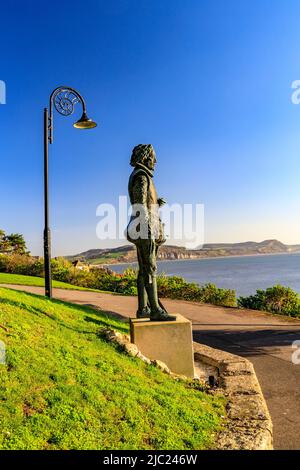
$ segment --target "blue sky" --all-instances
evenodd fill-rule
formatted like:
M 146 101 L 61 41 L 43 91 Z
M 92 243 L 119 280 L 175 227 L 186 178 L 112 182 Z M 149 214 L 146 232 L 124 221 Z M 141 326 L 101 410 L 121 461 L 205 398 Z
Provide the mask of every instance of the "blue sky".
M 7 85 L 7 105 L 0 105 L 1 172 L 0 177 L 0 226 L 8 232 L 23 232 L 34 255 L 42 253 L 43 209 L 42 152 L 42 112 L 51 91 L 63 83 L 78 89 L 85 97 L 89 113 L 100 125 L 93 131 L 78 131 L 72 128 L 73 119 L 54 114 L 55 140 L 50 149 L 51 222 L 54 254 L 66 254 L 109 245 L 96 239 L 96 207 L 103 202 L 116 204 L 119 195 L 126 195 L 130 168 L 128 163 L 132 147 L 139 143 L 153 143 L 158 159 L 156 182 L 159 192 L 171 203 L 203 203 L 205 207 L 205 242 L 231 242 L 277 238 L 287 243 L 300 243 L 300 107 L 291 103 L 291 83 L 300 78 L 300 33 L 299 26 L 300 4 L 298 0 L 170 0 L 117 0 L 110 2 L 99 0 L 49 2 L 35 1 L 11 1 L 1 5 L 0 77 Z

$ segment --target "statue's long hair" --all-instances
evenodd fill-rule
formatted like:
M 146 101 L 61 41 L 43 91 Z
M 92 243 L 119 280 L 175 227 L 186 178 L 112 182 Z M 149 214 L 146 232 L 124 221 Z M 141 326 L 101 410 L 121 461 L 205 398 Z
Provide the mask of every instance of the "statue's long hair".
M 154 152 L 154 147 L 150 144 L 140 144 L 136 146 L 135 146 L 132 152 L 130 163 L 131 166 L 135 167 L 137 163 L 144 164 L 150 155 Z

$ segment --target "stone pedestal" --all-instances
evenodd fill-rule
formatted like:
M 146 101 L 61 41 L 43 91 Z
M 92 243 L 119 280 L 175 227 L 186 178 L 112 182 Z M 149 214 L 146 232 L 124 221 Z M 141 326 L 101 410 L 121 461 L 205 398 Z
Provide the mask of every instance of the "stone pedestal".
M 148 319 L 130 319 L 130 324 L 131 342 L 137 346 L 143 355 L 151 359 L 159 360 L 165 363 L 172 372 L 189 377 L 194 378 L 194 366 L 193 347 L 191 322 L 180 315 L 176 315 L 176 321 L 151 321 Z

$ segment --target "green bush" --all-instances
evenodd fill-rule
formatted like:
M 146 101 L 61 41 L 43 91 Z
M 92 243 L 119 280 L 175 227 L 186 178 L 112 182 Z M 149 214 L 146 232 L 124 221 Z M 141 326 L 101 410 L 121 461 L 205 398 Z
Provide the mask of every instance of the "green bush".
M 68 283 L 77 286 L 113 292 L 128 295 L 137 295 L 136 279 L 137 275 L 137 271 L 130 268 L 126 269 L 123 274 L 118 274 L 106 269 L 93 268 L 89 271 L 79 270 L 74 267 L 71 262 L 63 258 L 57 258 L 51 260 L 52 277 L 54 280 Z M 222 289 L 218 288 L 213 284 L 208 284 L 201 287 L 195 283 L 190 283 L 181 277 L 177 276 L 168 276 L 161 274 L 157 279 L 159 296 L 175 299 L 209 303 L 225 306 L 236 307 L 236 298 L 234 290 Z M 43 277 L 44 273 L 43 260 L 29 256 L 15 254 L 17 255 L 0 255 L 0 272 Z
M 295 317 L 300 317 L 300 296 L 290 288 L 279 285 L 262 290 L 257 290 L 256 294 L 248 297 L 240 297 L 237 302 L 234 290 L 219 288 L 210 283 L 200 286 L 195 283 L 190 283 L 180 276 L 168 276 L 162 274 L 157 277 L 159 297 L 207 303 L 222 306 L 233 307 L 237 305 L 242 308 L 258 310 Z M 136 279 L 137 271 L 130 268 L 126 269 L 122 275 L 106 269 L 93 268 L 89 271 L 79 270 L 74 267 L 71 262 L 63 258 L 55 258 L 51 262 L 53 280 L 65 282 L 77 286 L 113 292 L 128 295 L 137 295 Z M 42 277 L 44 276 L 44 268 L 43 259 L 38 259 L 28 255 L 14 254 L 0 254 L 0 272 Z
M 43 262 L 40 261 L 28 255 L 14 254 L 8 255 L 0 254 L 0 272 L 3 272 L 15 274 L 21 274 L 26 275 L 39 276 L 43 275 Z
M 224 306 L 229 307 L 237 307 L 236 295 L 235 290 L 220 288 L 218 288 L 213 284 L 210 283 L 200 287 L 202 298 L 201 296 L 201 301 L 205 303 L 210 303 L 216 305 Z
M 160 274 L 157 279 L 159 297 L 166 297 L 176 299 L 200 302 L 232 307 L 236 307 L 236 298 L 235 291 L 233 290 L 217 288 L 215 285 L 210 283 L 200 287 L 197 283 L 190 283 L 180 276 L 167 276 L 164 274 Z
M 122 274 L 118 274 L 113 272 L 98 270 L 94 270 L 96 271 L 92 271 L 96 280 L 95 289 L 106 290 L 127 295 L 137 295 L 136 282 L 136 275 L 129 271 Z
M 63 282 L 69 282 L 72 278 L 73 273 L 72 272 L 72 268 L 75 269 L 72 266 L 72 263 L 68 261 L 64 258 L 63 257 L 59 257 L 51 260 L 51 268 L 53 279 Z
M 257 290 L 255 295 L 244 297 L 240 297 L 238 300 L 238 307 L 265 311 L 277 314 L 287 315 L 293 317 L 300 317 L 300 295 L 290 288 L 279 285 L 265 289 L 264 290 Z

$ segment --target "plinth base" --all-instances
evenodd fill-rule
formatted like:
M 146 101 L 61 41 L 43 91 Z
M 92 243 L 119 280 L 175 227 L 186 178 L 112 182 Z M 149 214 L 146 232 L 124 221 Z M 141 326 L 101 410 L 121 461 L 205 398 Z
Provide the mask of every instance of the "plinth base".
M 165 363 L 172 372 L 189 377 L 194 378 L 194 366 L 193 347 L 191 322 L 180 315 L 176 315 L 176 321 L 151 321 L 148 319 L 130 319 L 130 324 L 131 342 L 136 345 L 143 355 L 151 359 L 159 360 Z

